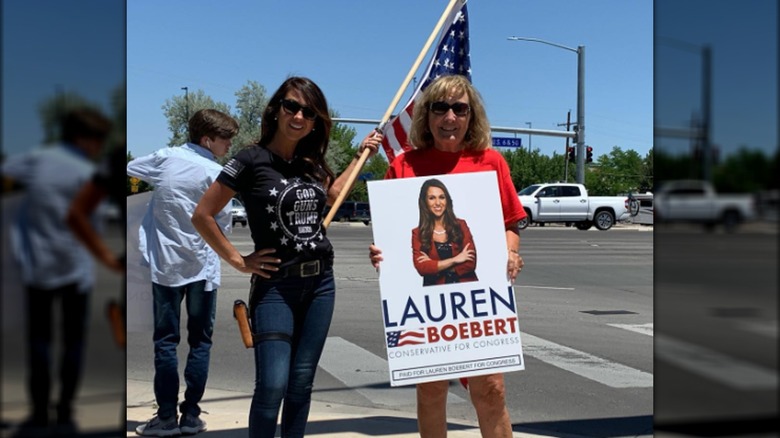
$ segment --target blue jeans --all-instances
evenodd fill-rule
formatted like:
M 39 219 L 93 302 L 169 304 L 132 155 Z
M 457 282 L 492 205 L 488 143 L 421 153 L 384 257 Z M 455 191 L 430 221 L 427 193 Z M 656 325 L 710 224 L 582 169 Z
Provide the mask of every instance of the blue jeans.
M 169 418 L 175 415 L 178 400 L 179 384 L 177 349 L 180 339 L 180 314 L 182 301 L 186 298 L 187 324 L 189 352 L 184 373 L 186 388 L 184 400 L 179 408 L 182 414 L 200 415 L 201 410 L 198 404 L 204 394 L 207 378 L 215 317 L 217 290 L 205 291 L 206 280 L 175 287 L 168 287 L 153 283 L 154 313 L 154 332 L 153 336 L 155 357 L 154 361 L 155 367 L 154 386 L 155 396 L 159 407 L 157 413 L 160 418 Z
M 59 375 L 60 383 L 60 393 L 57 408 L 59 420 L 70 419 L 72 412 L 72 404 L 82 376 L 88 318 L 90 293 L 79 293 L 76 283 L 53 289 L 42 289 L 27 286 L 27 344 L 29 360 L 29 374 L 28 385 L 32 402 L 32 418 L 46 421 L 48 414 L 53 360 L 52 356 L 53 328 L 62 338 L 61 362 Z M 56 299 L 61 301 L 62 310 L 61 325 L 54 328 L 52 322 Z
M 291 278 L 269 281 L 254 276 L 250 302 L 253 306 L 252 323 L 255 340 L 255 388 L 249 414 L 249 436 L 253 438 L 274 438 L 280 405 L 284 401 L 281 423 L 281 436 L 285 438 L 303 437 L 310 409 L 312 388 L 316 370 L 326 339 L 333 313 L 335 301 L 335 282 L 332 269 L 328 268 L 319 275 L 305 278 Z

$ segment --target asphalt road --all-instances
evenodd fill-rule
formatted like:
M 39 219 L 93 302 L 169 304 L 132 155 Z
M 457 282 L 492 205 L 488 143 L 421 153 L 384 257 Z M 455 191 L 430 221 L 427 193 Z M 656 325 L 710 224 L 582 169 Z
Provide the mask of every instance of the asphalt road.
M 655 392 L 657 433 L 665 432 L 703 436 L 731 436 L 736 435 L 777 436 L 778 395 L 778 329 L 777 220 L 770 222 L 747 224 L 736 233 L 706 232 L 695 226 L 655 226 L 655 288 L 656 334 L 655 338 L 656 388 Z
M 523 231 L 521 247 L 526 266 L 515 284 L 526 370 L 506 374 L 510 415 L 517 430 L 530 430 L 552 435 L 567 433 L 591 436 L 651 435 L 653 400 L 653 233 L 643 230 L 580 231 L 568 227 L 534 227 Z M 317 375 L 313 397 L 319 401 L 386 408 L 407 412 L 416 410 L 413 387 L 390 388 L 388 383 L 383 328 L 381 322 L 377 274 L 367 261 L 367 245 L 372 239 L 371 226 L 334 223 L 328 232 L 336 250 L 337 306 L 326 349 Z M 223 264 L 223 283 L 219 296 L 209 387 L 252 393 L 254 366 L 251 351 L 242 346 L 231 311 L 234 299 L 247 299 L 248 277 Z M 151 333 L 132 333 L 128 335 L 127 378 L 152 381 L 153 371 Z M 476 419 L 465 391 L 453 383 L 448 408 L 449 418 Z M 236 228 L 230 240 L 244 253 L 252 250 L 248 228 Z M 184 360 L 187 348 L 180 348 L 180 358 Z

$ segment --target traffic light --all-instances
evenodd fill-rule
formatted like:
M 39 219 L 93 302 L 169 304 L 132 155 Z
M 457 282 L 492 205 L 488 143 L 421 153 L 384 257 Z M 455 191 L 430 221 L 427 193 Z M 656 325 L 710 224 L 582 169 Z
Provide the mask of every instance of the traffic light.
M 575 148 L 573 147 L 568 147 L 568 160 L 573 162 L 576 160 L 575 153 Z
M 587 146 L 586 149 L 586 163 L 590 163 L 593 161 L 592 156 L 592 152 L 593 148 L 589 146 Z

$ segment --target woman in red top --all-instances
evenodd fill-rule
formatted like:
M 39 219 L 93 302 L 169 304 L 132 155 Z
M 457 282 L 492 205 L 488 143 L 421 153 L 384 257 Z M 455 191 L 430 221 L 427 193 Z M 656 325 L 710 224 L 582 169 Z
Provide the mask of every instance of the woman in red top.
M 422 184 L 418 203 L 420 211 L 419 226 L 412 230 L 412 242 L 414 265 L 419 274 L 423 277 L 423 286 L 478 281 L 475 271 L 476 265 L 476 252 L 472 235 L 466 222 L 455 216 L 452 199 L 445 185 L 439 179 L 429 179 Z
M 457 75 L 439 77 L 426 88 L 420 101 L 416 103 L 409 137 L 414 149 L 397 156 L 388 169 L 385 179 L 485 171 L 495 171 L 501 200 L 507 246 L 507 276 L 513 283 L 524 263 L 518 252 L 520 240 L 517 223 L 526 216 L 518 197 L 507 164 L 502 155 L 491 147 L 490 125 L 479 93 L 465 77 Z M 482 436 L 486 438 L 512 437 L 510 418 L 505 403 L 505 389 L 503 373 L 469 377 L 468 389 L 477 414 Z M 446 404 L 449 381 L 436 381 L 417 384 L 417 407 L 419 432 L 422 438 L 445 437 L 447 433 Z M 369 249 L 371 262 L 377 269 L 382 259 L 381 250 L 372 244 Z

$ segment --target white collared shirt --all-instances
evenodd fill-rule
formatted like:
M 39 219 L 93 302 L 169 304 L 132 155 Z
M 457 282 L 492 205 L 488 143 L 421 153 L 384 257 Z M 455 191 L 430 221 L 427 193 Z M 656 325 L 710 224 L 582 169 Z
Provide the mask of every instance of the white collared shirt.
M 220 258 L 208 245 L 192 225 L 191 218 L 201 197 L 216 178 L 222 169 L 210 151 L 196 144 L 188 143 L 179 147 L 163 148 L 149 155 L 132 160 L 127 166 L 127 174 L 140 179 L 154 186 L 154 191 L 139 231 L 139 248 L 143 258 L 142 265 L 150 266 L 152 282 L 163 286 L 176 287 L 202 280 L 207 280 L 205 291 L 211 291 L 220 287 Z M 231 232 L 231 206 L 229 202 L 216 217 L 217 222 L 226 234 Z
M 22 199 L 10 233 L 13 256 L 18 263 L 23 283 L 40 289 L 53 289 L 76 283 L 80 292 L 84 293 L 91 289 L 94 283 L 94 263 L 92 257 L 72 233 L 65 221 L 72 201 L 85 183 L 91 179 L 95 166 L 82 151 L 69 144 L 62 143 L 49 147 L 41 148 L 30 153 L 8 157 L 0 168 L 3 175 L 9 176 L 23 185 L 25 193 Z M 93 225 L 98 226 L 93 215 Z

